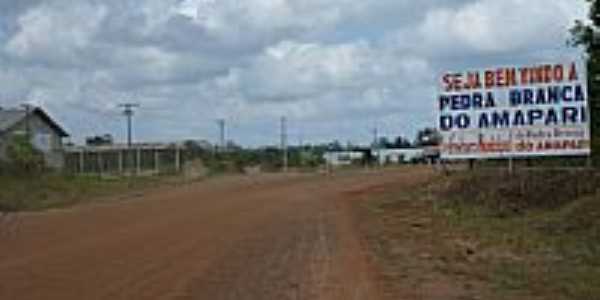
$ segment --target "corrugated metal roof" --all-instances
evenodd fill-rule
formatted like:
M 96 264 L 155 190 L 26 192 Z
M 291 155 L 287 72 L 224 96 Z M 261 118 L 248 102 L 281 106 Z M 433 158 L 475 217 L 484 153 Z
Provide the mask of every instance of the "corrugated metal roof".
M 26 117 L 26 111 L 17 109 L 10 109 L 6 110 L 4 109 L 0 109 L 0 133 L 8 130 Z M 37 114 L 53 128 L 63 137 L 69 137 L 68 133 L 51 118 L 45 111 L 38 107 L 36 107 L 31 110 L 31 114 Z

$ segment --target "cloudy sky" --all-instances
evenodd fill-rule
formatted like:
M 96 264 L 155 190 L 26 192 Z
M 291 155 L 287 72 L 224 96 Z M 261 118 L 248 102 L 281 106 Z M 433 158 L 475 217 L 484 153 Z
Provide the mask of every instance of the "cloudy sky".
M 135 119 L 136 139 L 147 141 L 171 141 L 189 138 L 216 140 L 218 135 L 217 118 L 228 119 L 228 137 L 244 145 L 277 144 L 279 117 L 286 116 L 289 120 L 290 143 L 336 140 L 364 143 L 371 139 L 371 128 L 377 126 L 383 134 L 413 136 L 418 128 L 434 125 L 436 81 L 441 71 L 571 59 L 582 54 L 567 47 L 568 29 L 576 19 L 586 18 L 586 7 L 583 0 L 153 0 L 0 0 L 0 106 L 9 107 L 28 102 L 43 106 L 72 133 L 74 142 L 88 135 L 112 133 L 119 139 L 124 139 L 124 120 L 117 106 L 124 101 L 142 104 Z

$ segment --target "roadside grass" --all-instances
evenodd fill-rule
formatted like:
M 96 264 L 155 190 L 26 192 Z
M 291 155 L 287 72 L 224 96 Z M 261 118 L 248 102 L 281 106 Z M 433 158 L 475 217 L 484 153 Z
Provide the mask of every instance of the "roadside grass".
M 598 172 L 581 172 L 568 174 L 547 172 L 508 174 L 476 171 L 435 177 L 422 187 L 410 190 L 389 188 L 386 193 L 368 199 L 364 204 L 365 211 L 375 220 L 375 227 L 369 239 L 380 265 L 386 274 L 396 274 L 386 279 L 392 282 L 402 280 L 415 281 L 427 274 L 439 281 L 447 281 L 456 295 L 447 299 L 473 298 L 478 299 L 600 299 L 600 182 Z
M 563 172 L 523 173 L 511 177 L 506 174 L 473 173 L 449 178 L 450 184 L 434 196 L 439 203 L 440 210 L 452 227 L 472 236 L 477 240 L 482 251 L 488 251 L 485 261 L 493 271 L 491 281 L 498 291 L 523 292 L 546 299 L 600 299 L 600 199 L 598 173 L 586 171 L 567 174 Z M 508 253 L 503 257 L 489 253 Z M 461 187 L 470 186 L 461 192 Z
M 0 177 L 0 212 L 39 211 L 55 208 L 62 208 L 98 200 L 103 197 L 111 196 L 130 191 L 153 187 L 159 184 L 169 181 L 172 177 L 163 176 L 125 177 L 76 176 L 71 176 L 55 174 L 46 174 L 28 177 L 4 175 Z

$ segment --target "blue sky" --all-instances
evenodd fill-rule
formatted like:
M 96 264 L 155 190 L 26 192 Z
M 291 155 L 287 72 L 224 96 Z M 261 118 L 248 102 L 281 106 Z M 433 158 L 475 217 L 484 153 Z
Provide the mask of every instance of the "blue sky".
M 568 30 L 575 20 L 585 18 L 587 5 L 582 0 L 245 0 L 0 0 L 0 106 L 9 107 L 28 102 L 43 106 L 72 133 L 76 142 L 89 135 L 111 133 L 123 141 L 125 123 L 117 105 L 125 101 L 142 104 L 135 118 L 136 141 L 173 141 L 191 138 L 216 141 L 218 137 L 217 119 L 226 118 L 228 125 L 228 138 L 245 145 L 276 144 L 279 136 L 278 123 L 281 116 L 288 117 L 291 142 L 322 142 L 337 139 L 343 142 L 366 143 L 371 140 L 371 128 L 377 126 L 384 135 L 413 137 L 419 127 L 435 125 L 436 80 L 442 71 L 566 60 L 583 55 L 578 50 L 567 48 Z

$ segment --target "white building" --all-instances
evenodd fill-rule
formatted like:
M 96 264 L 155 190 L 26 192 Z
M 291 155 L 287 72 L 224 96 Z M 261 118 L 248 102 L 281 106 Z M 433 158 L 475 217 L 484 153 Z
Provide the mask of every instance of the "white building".
M 51 168 L 60 169 L 64 168 L 64 158 L 63 139 L 70 136 L 65 130 L 41 108 L 32 106 L 29 110 L 25 109 L 6 109 L 0 108 L 0 160 L 9 160 L 10 158 L 7 152 L 10 144 L 15 136 L 28 136 L 33 147 L 43 154 L 46 165 Z
M 365 158 L 365 153 L 358 151 L 330 151 L 324 153 L 323 157 L 327 164 L 333 166 L 344 166 L 351 165 L 355 162 L 359 162 Z
M 388 164 L 392 164 L 409 163 L 415 160 L 419 160 L 425 158 L 425 152 L 423 148 L 408 148 L 404 149 L 372 149 L 372 156 L 376 158 L 381 165 Z

